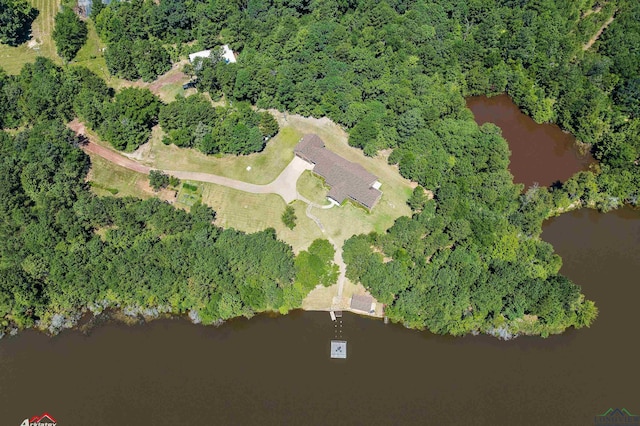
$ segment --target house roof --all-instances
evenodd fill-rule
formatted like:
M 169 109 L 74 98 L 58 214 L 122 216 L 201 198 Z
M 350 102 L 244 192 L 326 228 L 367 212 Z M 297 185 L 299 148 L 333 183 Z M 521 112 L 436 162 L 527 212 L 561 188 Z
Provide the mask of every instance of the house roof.
M 224 60 L 228 63 L 236 63 L 236 59 L 234 53 L 229 47 L 228 45 L 223 45 L 222 48 L 222 56 Z
M 350 305 L 351 309 L 367 312 L 370 312 L 373 301 L 373 297 L 369 295 L 353 295 L 351 301 Z
M 211 54 L 211 50 L 204 50 L 202 51 L 201 51 L 189 54 L 189 58 L 190 62 L 196 61 L 194 60 L 197 58 L 209 58 Z
M 327 196 L 341 203 L 348 197 L 371 209 L 383 193 L 372 186 L 377 182 L 377 177 L 358 164 L 347 160 L 335 153 L 325 148 L 324 142 L 316 134 L 306 134 L 294 149 L 295 153 L 315 164 L 313 171 L 325 179 L 326 182 L 331 188 Z
M 220 47 L 221 58 L 227 63 L 235 63 L 236 61 L 235 55 L 228 45 L 224 45 Z M 209 58 L 211 55 L 211 49 L 205 50 L 189 54 L 189 58 L 190 62 L 194 62 L 198 58 Z

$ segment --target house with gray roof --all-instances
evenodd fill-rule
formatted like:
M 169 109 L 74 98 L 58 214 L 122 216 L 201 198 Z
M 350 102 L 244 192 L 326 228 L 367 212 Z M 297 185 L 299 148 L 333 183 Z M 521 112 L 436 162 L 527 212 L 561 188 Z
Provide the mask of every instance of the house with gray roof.
M 369 313 L 373 310 L 373 304 L 374 300 L 372 296 L 368 295 L 353 295 L 351 299 L 350 305 L 350 309 L 364 312 Z
M 359 164 L 351 162 L 326 148 L 324 143 L 320 137 L 314 134 L 306 134 L 294 149 L 294 153 L 299 157 L 314 165 L 313 172 L 322 177 L 330 188 L 328 195 L 329 200 L 339 205 L 347 198 L 371 210 L 381 197 L 382 193 L 379 189 L 381 185 L 376 176 L 372 174 Z

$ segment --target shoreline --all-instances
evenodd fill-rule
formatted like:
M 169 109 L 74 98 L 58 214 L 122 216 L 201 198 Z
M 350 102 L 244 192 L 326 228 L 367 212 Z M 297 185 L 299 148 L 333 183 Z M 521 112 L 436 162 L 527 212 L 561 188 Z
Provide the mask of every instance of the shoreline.
M 87 309 L 69 318 L 62 326 L 54 328 L 36 325 L 26 328 L 9 327 L 4 330 L 8 333 L 0 332 L 0 345 L 3 337 L 14 337 L 19 335 L 21 331 L 32 330 L 52 338 L 67 330 L 81 333 L 88 336 L 95 328 L 112 323 L 128 326 L 143 326 L 157 320 L 184 320 L 189 322 L 193 325 L 201 325 L 205 327 L 219 327 L 229 321 L 237 320 L 243 317 L 241 316 L 230 318 L 226 320 L 218 320 L 210 324 L 203 324 L 193 319 L 188 312 L 179 314 L 168 312 L 159 312 L 153 316 L 140 313 L 134 315 L 126 313 L 127 308 L 107 308 L 100 312 L 93 312 Z M 509 341 L 521 336 L 547 338 L 552 335 L 564 334 L 571 327 L 536 330 L 525 326 L 521 318 L 498 326 L 491 324 L 485 324 L 483 328 L 470 331 L 461 335 L 436 333 L 426 328 L 417 328 L 409 327 L 402 322 L 392 320 L 388 322 L 386 316 L 378 314 L 378 309 L 374 314 L 347 308 L 341 310 L 362 317 L 377 320 L 385 320 L 383 324 L 393 323 L 408 329 L 431 334 L 435 336 L 447 336 L 457 338 L 484 335 L 493 337 L 503 341 Z M 275 310 L 261 311 L 249 316 L 244 316 L 248 321 L 257 316 L 265 316 L 271 318 L 285 316 L 297 311 L 306 312 L 322 312 L 327 313 L 335 309 L 327 308 L 304 308 L 300 307 L 284 313 Z M 331 324 L 331 319 L 327 317 L 327 323 Z
M 156 315 L 146 315 L 139 313 L 134 315 L 125 313 L 126 308 L 107 308 L 100 312 L 93 312 L 87 309 L 67 318 L 66 323 L 53 329 L 45 325 L 40 326 L 36 325 L 21 329 L 15 326 L 5 328 L 6 333 L 0 332 L 0 343 L 3 338 L 18 336 L 22 331 L 32 330 L 52 338 L 67 330 L 79 332 L 86 335 L 90 334 L 93 329 L 110 323 L 115 323 L 128 326 L 145 325 L 157 320 L 169 319 L 174 320 L 184 320 L 194 325 L 201 325 L 205 327 L 219 327 L 227 322 L 242 318 L 242 316 L 234 317 L 227 320 L 219 320 L 211 324 L 204 324 L 191 318 L 188 312 L 182 313 L 160 312 Z M 282 313 L 276 310 L 270 310 L 258 312 L 249 317 L 243 317 L 249 320 L 257 316 L 275 317 L 284 316 L 296 311 L 309 312 L 328 312 L 333 309 L 309 308 L 305 309 L 301 307 Z M 384 316 L 351 309 L 350 307 L 341 311 L 373 319 L 383 319 Z

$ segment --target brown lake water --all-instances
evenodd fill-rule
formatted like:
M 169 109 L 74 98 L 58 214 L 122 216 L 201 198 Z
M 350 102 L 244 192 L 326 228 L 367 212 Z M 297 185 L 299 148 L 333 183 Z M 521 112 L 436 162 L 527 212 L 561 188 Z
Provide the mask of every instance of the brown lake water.
M 546 223 L 543 235 L 565 260 L 562 272 L 583 286 L 584 293 L 599 305 L 600 317 L 590 329 L 574 330 L 547 339 L 524 337 L 506 342 L 485 336 L 445 337 L 351 315 L 343 317 L 342 335 L 348 342 L 348 360 L 329 360 L 329 342 L 337 333 L 327 313 L 299 312 L 273 318 L 266 316 L 231 321 L 218 328 L 193 325 L 183 319 L 163 320 L 133 327 L 112 322 L 95 328 L 87 335 L 71 330 L 53 338 L 31 331 L 0 340 L 0 426 L 18 426 L 24 418 L 48 412 L 63 426 L 188 425 L 406 425 L 594 425 L 594 416 L 612 407 L 626 407 L 632 414 L 640 413 L 640 381 L 638 332 L 640 321 L 637 313 L 640 296 L 640 212 L 627 209 L 603 215 L 587 210 L 565 214 Z
M 536 182 L 543 186 L 549 186 L 557 181 L 563 182 L 579 171 L 585 170 L 596 160 L 588 153 L 584 155 L 580 153 L 575 143 L 575 137 L 569 133 L 563 132 L 556 124 L 539 124 L 519 110 L 508 95 L 503 94 L 489 98 L 485 96 L 480 96 L 467 98 L 467 106 L 473 113 L 476 121 L 479 125 L 490 122 L 501 128 L 503 137 L 508 141 L 511 154 L 509 168 L 514 177 L 514 183 L 524 183 L 526 189 Z

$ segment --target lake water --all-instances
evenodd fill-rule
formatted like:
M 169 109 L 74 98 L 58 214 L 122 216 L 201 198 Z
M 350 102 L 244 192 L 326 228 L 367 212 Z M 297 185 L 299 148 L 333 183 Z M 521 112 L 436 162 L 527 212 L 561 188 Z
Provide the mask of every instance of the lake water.
M 536 182 L 543 186 L 548 186 L 557 181 L 565 181 L 579 171 L 588 169 L 589 165 L 595 161 L 590 154 L 582 155 L 576 145 L 574 136 L 561 130 L 556 124 L 537 124 L 528 116 L 522 113 L 507 94 L 490 97 L 480 96 L 467 98 L 467 106 L 473 113 L 476 121 L 479 125 L 490 121 L 502 129 L 503 136 L 508 142 L 512 154 L 510 158 L 510 170 L 514 177 L 514 183 L 525 183 L 525 189 Z
M 326 313 L 296 312 L 286 316 L 233 320 L 218 328 L 192 325 L 184 319 L 162 320 L 134 327 L 112 322 L 95 328 L 87 335 L 71 330 L 53 338 L 31 331 L 0 340 L 0 426 L 20 425 L 23 419 L 49 411 L 61 426 L 188 425 L 377 424 L 398 425 L 591 425 L 595 416 L 612 407 L 626 407 L 632 414 L 640 413 L 637 331 L 640 325 L 636 307 L 640 298 L 640 212 L 627 209 L 604 215 L 585 210 L 564 215 L 546 223 L 543 235 L 565 260 L 562 272 L 583 286 L 583 291 L 600 307 L 600 317 L 590 329 L 574 330 L 547 339 L 524 337 L 506 342 L 485 336 L 448 338 L 346 314 L 340 334 Z M 329 360 L 329 340 L 340 335 L 348 341 L 348 360 Z

